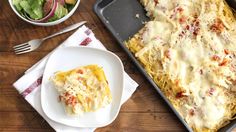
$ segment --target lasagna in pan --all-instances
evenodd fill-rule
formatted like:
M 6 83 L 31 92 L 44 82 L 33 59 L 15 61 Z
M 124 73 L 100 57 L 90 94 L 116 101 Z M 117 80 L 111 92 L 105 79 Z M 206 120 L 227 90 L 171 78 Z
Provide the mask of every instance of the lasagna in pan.
M 128 48 L 140 62 L 146 71 L 158 86 L 164 94 L 187 123 L 194 131 L 216 131 L 228 123 L 235 118 L 236 110 L 236 22 L 232 11 L 224 0 L 140 0 L 144 6 L 151 21 L 147 22 L 142 29 L 125 43 Z

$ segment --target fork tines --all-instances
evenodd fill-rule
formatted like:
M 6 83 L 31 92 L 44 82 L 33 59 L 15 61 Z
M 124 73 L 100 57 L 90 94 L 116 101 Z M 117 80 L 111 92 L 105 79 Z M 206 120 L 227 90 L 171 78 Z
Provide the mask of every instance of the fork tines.
M 14 50 L 16 54 L 21 54 L 29 52 L 31 50 L 31 46 L 27 43 L 22 43 L 24 44 L 17 45 L 13 47 Z

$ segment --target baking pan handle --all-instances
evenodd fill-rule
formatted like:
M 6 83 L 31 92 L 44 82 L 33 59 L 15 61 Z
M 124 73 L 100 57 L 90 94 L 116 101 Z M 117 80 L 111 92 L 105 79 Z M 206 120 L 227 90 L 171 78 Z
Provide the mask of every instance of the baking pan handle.
M 95 11 L 97 7 L 98 8 L 103 8 L 110 4 L 111 3 L 115 1 L 116 0 L 97 0 L 94 6 Z
M 96 3 L 99 3 L 104 0 L 96 0 Z

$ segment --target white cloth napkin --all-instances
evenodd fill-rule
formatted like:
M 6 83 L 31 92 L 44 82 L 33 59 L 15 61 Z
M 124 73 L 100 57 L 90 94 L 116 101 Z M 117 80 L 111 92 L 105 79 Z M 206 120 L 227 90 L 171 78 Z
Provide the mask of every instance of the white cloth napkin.
M 12 85 L 19 91 L 19 92 L 35 109 L 51 126 L 53 128 L 57 131 L 70 132 L 79 131 L 86 132 L 93 131 L 97 128 L 79 128 L 67 126 L 53 121 L 48 118 L 43 111 L 41 105 L 41 98 L 40 100 L 41 95 L 41 91 L 40 87 L 42 79 L 43 72 L 45 67 L 45 65 L 50 54 L 49 54 L 25 72 L 25 74 Z M 85 26 L 83 26 L 80 28 L 58 47 L 58 48 L 62 47 L 73 46 L 86 46 L 103 49 L 105 50 L 105 48 L 101 43 L 100 41 L 96 39 L 93 33 L 90 29 Z M 138 85 L 134 80 L 129 77 L 127 73 L 124 74 L 125 78 L 125 86 L 123 91 L 122 100 L 122 104 L 130 98 L 130 97 L 134 92 L 136 89 Z

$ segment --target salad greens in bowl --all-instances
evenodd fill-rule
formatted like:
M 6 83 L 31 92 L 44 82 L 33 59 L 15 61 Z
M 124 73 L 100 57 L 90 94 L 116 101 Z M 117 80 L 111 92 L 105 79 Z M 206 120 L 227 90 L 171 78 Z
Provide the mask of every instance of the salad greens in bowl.
M 58 24 L 64 21 L 70 17 L 75 11 L 77 8 L 79 4 L 80 0 L 9 0 L 9 2 L 13 10 L 19 17 L 28 22 L 32 24 L 43 26 L 49 26 Z

